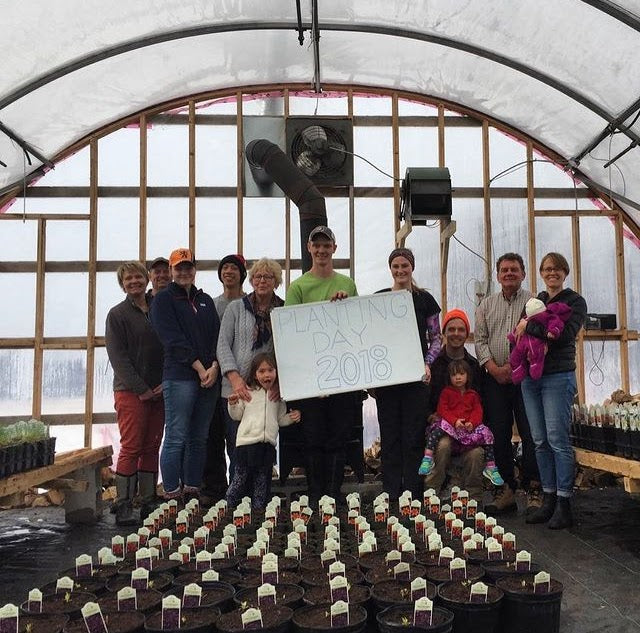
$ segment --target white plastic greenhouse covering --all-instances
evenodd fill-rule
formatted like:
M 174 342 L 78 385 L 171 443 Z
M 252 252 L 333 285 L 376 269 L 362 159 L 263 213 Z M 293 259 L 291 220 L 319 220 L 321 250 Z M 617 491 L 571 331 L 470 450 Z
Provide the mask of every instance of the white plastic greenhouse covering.
M 607 170 L 604 163 L 640 140 L 640 121 L 636 120 L 640 99 L 640 1 L 576 0 L 352 0 L 319 0 L 318 6 L 320 82 L 405 90 L 460 104 L 517 128 L 578 165 L 579 171 L 615 196 L 636 223 L 640 223 L 640 148 L 633 146 Z M 286 82 L 314 83 L 314 49 L 309 29 L 312 18 L 312 0 L 300 0 L 302 21 L 306 29 L 304 46 L 298 45 L 296 0 L 142 0 L 107 2 L 100 0 L 6 0 L 0 3 L 0 19 L 4 41 L 0 77 L 0 121 L 9 133 L 29 144 L 42 159 L 52 160 L 58 152 L 97 128 L 133 113 L 174 98 L 222 88 Z M 42 164 L 36 159 L 28 166 L 22 148 L 4 132 L 0 137 L 0 194 Z

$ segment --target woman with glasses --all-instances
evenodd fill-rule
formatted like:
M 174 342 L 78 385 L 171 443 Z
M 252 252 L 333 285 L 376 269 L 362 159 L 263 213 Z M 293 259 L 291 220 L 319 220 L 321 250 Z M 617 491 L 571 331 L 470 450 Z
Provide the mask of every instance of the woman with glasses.
M 227 450 L 230 456 L 229 479 L 233 478 L 235 466 L 234 452 L 237 423 L 230 418 L 227 409 L 227 400 L 232 394 L 247 402 L 251 401 L 251 391 L 246 383 L 253 358 L 256 354 L 264 352 L 273 352 L 273 345 L 270 315 L 272 308 L 283 306 L 284 301 L 274 293 L 282 280 L 282 269 L 276 261 L 266 258 L 262 258 L 255 262 L 248 272 L 249 281 L 254 291 L 232 302 L 227 307 L 223 316 L 217 350 L 217 356 L 223 378 L 221 392 L 226 418 L 227 440 Z M 280 396 L 276 386 L 270 397 L 277 401 Z
M 575 372 L 576 366 L 576 336 L 585 323 L 587 308 L 584 298 L 572 289 L 563 287 L 570 270 L 567 260 L 560 253 L 550 252 L 542 258 L 539 270 L 546 287 L 537 297 L 547 305 L 558 301 L 568 305 L 572 311 L 563 331 L 555 338 L 548 335 L 541 324 L 522 319 L 516 328 L 516 337 L 524 332 L 545 340 L 547 348 L 542 377 L 537 381 L 527 377 L 522 383 L 522 395 L 533 438 L 543 491 L 543 505 L 526 517 L 526 523 L 547 523 L 550 529 L 563 529 L 572 526 L 572 516 L 570 504 L 574 480 L 574 455 L 569 436 L 571 409 L 577 389 Z

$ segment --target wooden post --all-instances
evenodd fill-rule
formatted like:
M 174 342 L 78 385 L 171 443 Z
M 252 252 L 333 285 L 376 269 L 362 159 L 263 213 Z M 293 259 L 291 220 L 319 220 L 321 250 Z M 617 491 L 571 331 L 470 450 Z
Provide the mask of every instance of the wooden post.
M 626 277 L 624 257 L 624 238 L 623 233 L 624 227 L 622 215 L 618 210 L 615 216 L 616 271 L 618 311 L 619 319 L 618 327 L 621 331 L 622 337 L 619 342 L 621 375 L 621 383 L 622 389 L 629 393 L 630 390 L 629 356 L 628 343 L 628 326 L 627 311 L 626 288 Z
M 490 156 L 489 133 L 489 127 L 488 123 L 485 119 L 482 124 L 482 146 L 483 168 L 483 204 L 484 226 L 484 250 L 486 262 L 485 265 L 485 279 L 487 283 L 487 288 L 492 272 L 492 262 L 496 255 L 492 253 L 492 230 L 491 211 L 490 188 Z
M 572 246 L 574 281 L 574 290 L 581 294 L 581 263 L 580 230 L 579 217 L 576 212 L 572 217 Z M 584 358 L 584 329 L 581 329 L 576 339 L 576 373 L 578 392 L 578 398 L 580 403 L 585 403 L 585 381 Z
M 44 314 L 46 242 L 46 220 L 42 218 L 38 220 L 37 247 L 37 261 L 36 284 L 34 358 L 32 396 L 32 418 L 40 419 L 42 412 L 43 363 Z
M 529 251 L 528 264 L 529 272 L 528 276 L 530 289 L 533 294 L 537 294 L 537 280 L 536 249 L 535 212 L 534 183 L 533 156 L 533 147 L 530 141 L 526 144 L 526 157 L 527 163 L 526 170 L 527 192 L 527 215 L 528 221 Z
M 393 207 L 394 217 L 393 232 L 397 237 L 400 226 L 400 210 L 401 206 L 400 185 L 399 146 L 398 102 L 398 95 L 395 91 L 392 95 L 392 135 L 393 169 L 392 173 L 394 178 L 393 187 Z M 395 246 L 401 246 L 397 242 Z
M 447 288 L 447 269 L 443 262 L 448 262 L 448 239 L 445 244 L 443 233 L 446 229 L 440 221 L 440 251 L 441 273 L 441 304 L 442 314 L 447 313 L 447 299 L 448 295 Z M 444 107 L 441 103 L 438 106 L 438 164 L 441 169 L 445 166 L 445 134 Z
M 290 199 L 287 195 L 285 198 L 285 295 L 291 281 L 291 203 Z M 283 101 L 285 124 L 290 112 L 289 93 L 289 89 L 285 88 L 283 95 Z
M 98 142 L 96 138 L 92 138 L 90 142 L 90 185 L 89 189 L 90 199 L 89 238 L 88 287 L 87 347 L 86 368 L 85 414 L 84 427 L 84 447 L 91 447 L 92 441 L 92 427 L 94 392 L 95 337 L 96 295 L 97 247 L 98 215 Z
M 147 233 L 147 118 L 145 114 L 140 116 L 139 139 L 139 168 L 140 172 L 139 177 L 140 182 L 139 203 L 139 258 L 146 266 L 147 252 L 147 241 L 146 237 Z
M 190 100 L 188 106 L 188 179 L 189 183 L 188 188 L 189 202 L 188 200 L 189 218 L 189 248 L 195 253 L 196 235 L 196 199 L 195 195 L 196 187 L 196 169 L 195 162 L 196 140 L 195 117 L 195 102 Z
M 237 110 L 236 114 L 237 140 L 237 185 L 236 189 L 237 203 L 237 253 L 243 253 L 243 161 L 244 157 L 243 136 L 243 119 L 242 121 L 243 106 L 242 91 L 236 92 L 236 106 Z

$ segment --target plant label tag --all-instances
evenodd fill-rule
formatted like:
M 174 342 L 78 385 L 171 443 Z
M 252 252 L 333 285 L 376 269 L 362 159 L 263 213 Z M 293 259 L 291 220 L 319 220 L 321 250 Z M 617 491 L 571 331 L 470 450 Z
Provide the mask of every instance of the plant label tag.
M 171 548 L 173 543 L 172 531 L 169 529 L 163 529 L 159 531 L 159 537 L 161 541 L 162 546 L 165 551 Z
M 259 629 L 263 628 L 262 617 L 260 609 L 250 608 L 242 613 L 241 617 L 243 628 L 244 630 Z
M 338 528 L 334 525 L 329 525 L 325 527 L 325 539 L 332 538 L 336 539 L 334 540 L 339 540 L 339 533 Z
M 340 561 L 335 561 L 329 565 L 329 569 L 328 574 L 330 580 L 338 576 L 345 576 L 345 565 Z
M 458 498 L 457 500 L 452 503 L 452 510 L 455 515 L 457 518 L 461 518 L 463 515 L 464 509 L 462 503 Z
M 108 633 L 106 625 L 99 605 L 94 602 L 88 602 L 81 608 L 81 613 L 88 633 Z
M 401 534 L 397 539 L 398 543 L 398 548 L 402 553 L 402 547 L 405 543 L 410 542 L 411 542 L 411 537 L 405 534 Z
M 433 610 L 433 602 L 425 596 L 415 601 L 414 610 L 413 627 L 424 628 L 431 627 Z
M 502 540 L 503 550 L 516 550 L 516 538 L 514 534 L 510 532 L 506 532 L 503 536 Z
M 372 546 L 373 550 L 376 551 L 377 549 L 377 540 L 374 533 L 372 531 L 368 530 L 368 531 L 364 533 L 362 540 L 363 544 L 365 542 L 369 542 Z
M 264 561 L 264 559 L 261 567 L 262 583 L 267 583 L 274 584 L 278 583 L 279 578 L 278 567 L 278 563 L 273 561 Z
M 75 559 L 76 577 L 83 578 L 91 577 L 93 572 L 92 559 L 88 554 L 82 554 Z
M 459 500 L 462 504 L 463 508 L 466 508 L 468 504 L 469 498 L 469 492 L 466 490 L 462 489 L 458 494 L 458 496 L 457 500 Z
M 173 552 L 168 556 L 169 560 L 179 561 L 182 564 L 184 564 L 184 560 L 182 555 L 178 552 Z
M 0 608 L 0 633 L 18 633 L 19 625 L 19 609 L 15 604 L 9 603 Z
M 197 552 L 201 551 L 206 548 L 208 537 L 208 529 L 205 527 L 199 527 L 194 533 L 194 547 Z
M 285 558 L 292 558 L 298 560 L 299 560 L 299 551 L 297 548 L 291 547 L 287 547 L 285 550 L 284 554 Z
M 202 583 L 210 583 L 219 581 L 219 573 L 215 570 L 209 569 L 202 573 L 201 579 Z
M 244 522 L 244 512 L 240 509 L 236 509 L 233 513 L 233 523 L 235 526 L 239 528 L 243 528 L 245 523 Z
M 98 550 L 97 555 L 98 564 L 102 565 L 105 564 L 103 560 L 106 554 L 112 554 L 112 552 L 111 548 L 107 547 L 103 547 Z
M 183 591 L 182 602 L 182 608 L 195 608 L 200 606 L 201 602 L 202 592 L 202 588 L 198 584 L 194 583 L 190 583 L 185 586 Z
M 379 504 L 374 507 L 374 522 L 381 523 L 387 520 L 387 515 L 386 508 L 383 504 Z
M 427 546 L 429 551 L 438 551 L 442 549 L 442 541 L 440 536 L 438 533 L 430 534 Z
M 322 567 L 326 569 L 334 562 L 337 560 L 337 556 L 335 550 L 324 550 L 320 556 Z
M 177 552 L 182 558 L 183 564 L 189 563 L 191 559 L 191 546 L 184 544 L 178 546 Z
M 467 527 L 462 530 L 461 538 L 462 538 L 463 543 L 471 540 L 474 533 L 474 532 L 473 528 L 469 527 Z
M 466 554 L 476 549 L 476 542 L 471 539 L 467 539 L 469 540 L 463 541 L 463 552 Z
M 257 547 L 253 546 L 249 547 L 246 554 L 248 560 L 260 558 L 260 551 Z
M 452 510 L 451 505 L 449 504 L 441 504 L 441 506 L 440 510 L 442 515 L 446 514 L 447 512 L 451 512 Z
M 423 531 L 423 539 L 425 543 L 427 543 L 431 535 L 434 534 L 438 535 L 436 528 L 432 526 L 425 526 L 425 527 Z
M 476 545 L 476 549 L 482 549 L 484 546 L 484 537 L 482 534 L 478 533 L 474 533 L 471 539 Z
M 136 568 L 142 567 L 150 571 L 152 570 L 152 560 L 150 552 L 148 548 L 141 548 L 135 552 Z
M 543 571 L 541 571 L 534 576 L 534 593 L 550 593 L 550 574 Z
M 162 630 L 173 629 L 180 629 L 181 609 L 181 601 L 177 596 L 171 595 L 162 599 Z
M 125 554 L 124 549 L 124 539 L 121 535 L 117 535 L 112 538 L 111 545 L 111 550 L 114 556 L 119 559 L 123 559 Z
M 220 543 L 214 548 L 214 552 L 212 552 L 212 558 L 217 560 L 224 559 L 228 558 L 228 549 L 226 545 L 222 543 Z M 256 542 L 256 546 L 260 547 L 262 543 L 261 541 Z M 261 551 L 260 557 L 266 550 L 266 545 L 264 551 Z
M 436 494 L 429 496 L 429 511 L 431 515 L 438 515 L 440 512 L 440 499 Z
M 504 532 L 504 528 L 501 526 L 496 525 L 492 530 L 491 536 L 496 539 L 499 543 L 503 543 Z
M 401 562 L 401 555 L 400 551 L 394 549 L 388 552 L 385 557 L 385 561 L 388 567 L 394 567 L 397 563 Z
M 343 601 L 349 604 L 349 598 L 348 583 L 345 576 L 335 576 L 329 581 L 331 600 L 334 604 L 338 601 Z
M 349 626 L 349 607 L 348 603 L 342 600 L 339 600 L 332 604 L 330 608 L 331 628 L 343 628 Z
M 428 501 L 430 497 L 436 495 L 436 492 L 434 488 L 429 488 L 423 491 L 423 502 L 426 507 L 428 505 Z
M 227 504 L 226 500 L 222 499 L 222 500 L 218 501 L 216 505 L 218 506 L 218 515 L 219 519 L 223 518 L 226 514 L 227 510 Z
M 474 499 L 469 499 L 466 508 L 466 518 L 471 519 L 475 517 L 477 513 L 477 509 L 478 505 L 477 501 Z
M 403 560 L 411 561 L 415 560 L 415 552 L 416 548 L 414 543 L 409 540 L 409 541 L 402 543 L 401 548 L 401 554 Z
M 457 501 L 460 490 L 459 486 L 453 486 L 451 489 L 451 500 L 452 502 Z
M 151 559 L 151 567 L 153 570 L 154 562 L 160 559 L 160 554 L 161 550 L 156 547 L 152 546 L 148 548 Z
M 445 547 L 440 549 L 438 561 L 438 566 L 448 566 L 454 558 L 455 554 L 453 549 L 449 547 Z
M 410 581 L 410 567 L 409 563 L 404 562 L 400 562 L 393 567 L 394 579 Z
M 162 514 L 164 518 L 165 524 L 168 520 L 170 515 L 170 507 L 168 503 L 166 502 L 162 502 L 158 508 L 158 509 Z
M 488 560 L 503 560 L 503 554 L 502 545 L 496 541 L 492 541 L 487 544 L 487 554 Z
M 161 539 L 158 537 L 153 537 L 149 539 L 147 544 L 150 552 L 152 552 L 152 557 L 157 558 L 164 558 L 164 548 Z
M 269 534 L 267 530 L 263 528 L 259 528 L 256 532 L 256 538 L 262 540 L 267 543 L 268 543 L 270 539 Z M 223 541 L 224 543 L 224 538 Z
M 302 525 L 298 525 L 294 527 L 295 532 L 299 535 L 300 539 L 300 543 L 305 544 L 307 543 L 307 526 L 303 523 Z
M 272 522 L 275 527 L 278 523 L 278 513 L 277 508 L 274 503 L 273 505 L 268 505 L 265 511 L 265 520 Z
M 106 565 L 116 565 L 119 559 L 114 556 L 110 550 L 107 553 L 102 556 L 101 563 L 99 564 Z
M 527 550 L 522 550 L 516 554 L 516 571 L 523 572 L 530 571 L 531 567 L 531 555 Z
M 413 519 L 414 518 L 420 514 L 422 505 L 420 501 L 421 500 L 413 500 L 412 502 L 411 500 L 410 511 L 410 515 Z
M 485 520 L 485 527 L 484 529 L 485 537 L 490 536 L 492 536 L 493 529 L 497 526 L 497 522 L 495 518 L 493 517 L 487 517 Z
M 327 549 L 335 552 L 336 554 L 336 558 L 340 553 L 340 543 L 334 539 L 328 539 L 325 543 L 325 549 Z
M 476 582 L 471 585 L 470 592 L 470 603 L 486 603 L 488 596 L 488 586 L 484 583 L 480 582 Z
M 178 503 L 176 499 L 172 499 L 167 502 L 167 504 L 169 508 L 169 516 L 173 518 L 177 516 L 178 509 Z
M 28 603 L 27 610 L 31 613 L 42 613 L 42 593 L 39 589 L 35 588 L 30 590 L 28 596 Z
M 301 511 L 306 507 L 309 507 L 309 500 L 308 495 L 300 495 L 298 502 L 299 502 Z M 278 506 L 280 503 L 280 499 L 279 497 L 275 497 L 273 498 L 277 500 Z
M 117 601 L 118 611 L 133 611 L 137 610 L 137 590 L 131 587 L 125 586 L 117 592 Z
M 197 553 L 195 562 L 196 566 L 196 571 L 204 572 L 211 569 L 211 553 L 205 550 L 204 550 Z
M 462 533 L 464 524 L 461 519 L 453 519 L 451 526 L 451 537 L 455 539 L 462 539 Z
M 181 539 L 180 544 L 189 547 L 191 557 L 195 556 L 195 549 L 194 542 L 193 538 L 187 536 Z
M 348 507 L 350 512 L 353 511 L 357 513 L 358 515 L 360 512 L 360 499 L 356 497 L 352 497 L 349 501 L 348 503 Z
M 445 527 L 446 531 L 450 533 L 452 529 L 452 524 L 455 519 L 456 519 L 456 515 L 452 512 L 448 512 L 444 515 Z
M 373 552 L 373 549 L 371 543 L 365 541 L 358 546 L 358 553 L 359 557 L 361 557 L 365 554 Z
M 427 586 L 426 579 L 419 577 L 411 581 L 411 601 L 415 601 L 423 597 L 427 597 Z
M 59 578 L 56 582 L 56 588 L 55 593 L 73 592 L 74 586 L 74 582 L 72 578 L 67 576 Z
M 175 530 L 177 534 L 188 534 L 188 520 L 185 516 L 177 519 L 175 526 Z
M 261 609 L 265 607 L 274 606 L 276 605 L 276 589 L 274 585 L 270 583 L 264 583 L 257 588 L 257 593 L 258 605 Z
M 158 521 L 151 515 L 148 516 L 148 517 L 143 520 L 143 527 L 145 527 L 149 529 L 150 533 L 155 534 L 156 532 L 156 524 Z
M 232 536 L 234 539 L 234 543 L 237 539 L 237 530 L 236 526 L 232 524 L 229 524 L 224 527 L 223 532 L 223 536 Z
M 484 534 L 485 530 L 485 523 L 486 517 L 485 513 L 481 512 L 477 512 L 475 516 L 475 531 Z
M 266 529 L 269 534 L 270 539 L 274 538 L 273 537 L 274 527 L 274 522 L 265 520 L 261 525 L 262 528 Z
M 207 527 L 210 530 L 215 530 L 217 526 L 217 513 L 215 513 L 210 509 L 208 513 L 203 517 L 203 525 Z
M 144 526 L 139 528 L 137 532 L 139 539 L 140 546 L 146 546 L 150 538 L 151 534 L 150 530 Z
M 301 518 L 307 525 L 310 520 L 313 513 L 313 510 L 308 505 L 301 510 Z
M 411 500 L 405 497 L 401 497 L 399 501 L 399 508 L 400 514 L 404 517 L 409 517 L 411 512 Z
M 465 560 L 461 558 L 455 557 L 449 564 L 450 580 L 466 580 L 467 575 L 466 564 Z
M 301 517 L 301 507 L 299 501 L 293 501 L 290 505 L 290 518 L 292 522 Z
M 394 516 L 392 516 L 387 519 L 387 534 L 392 535 L 394 525 L 398 524 L 398 518 Z
M 132 572 L 131 577 L 131 587 L 138 590 L 147 590 L 149 582 L 149 570 L 142 568 L 137 568 Z
M 356 520 L 359 516 L 359 512 L 356 510 L 350 510 L 347 515 L 348 521 L 348 525 L 350 525 L 355 526 L 356 522 Z

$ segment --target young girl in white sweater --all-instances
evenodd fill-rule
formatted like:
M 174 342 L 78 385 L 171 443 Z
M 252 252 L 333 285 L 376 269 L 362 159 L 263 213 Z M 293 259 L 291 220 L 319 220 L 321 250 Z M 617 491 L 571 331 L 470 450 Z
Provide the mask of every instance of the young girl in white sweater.
M 276 362 L 272 353 L 259 353 L 253 359 L 247 384 L 250 389 L 250 401 L 241 400 L 235 392 L 228 397 L 228 410 L 231 418 L 240 422 L 237 433 L 236 446 L 234 454 L 235 466 L 233 478 L 227 490 L 226 500 L 230 507 L 235 507 L 246 494 L 252 498 L 252 507 L 258 511 L 265 508 L 270 495 L 272 471 L 275 460 L 275 446 L 280 425 L 286 426 L 301 420 L 300 410 L 293 410 L 287 413 L 285 403 L 281 400 L 271 401 L 268 392 L 274 387 L 277 377 Z

